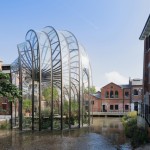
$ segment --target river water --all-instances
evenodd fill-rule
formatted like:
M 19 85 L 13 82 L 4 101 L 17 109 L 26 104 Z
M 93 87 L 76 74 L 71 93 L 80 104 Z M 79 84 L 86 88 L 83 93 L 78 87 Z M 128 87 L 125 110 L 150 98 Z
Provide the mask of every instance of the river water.
M 52 131 L 54 132 L 48 131 L 34 132 L 4 131 L 0 131 L 0 150 L 6 149 L 17 150 L 71 150 L 128 150 L 132 149 L 130 143 L 128 139 L 126 139 L 121 121 L 121 118 L 97 117 L 93 119 L 93 125 L 90 126 L 92 127 L 86 128 L 76 129 L 68 131 Z

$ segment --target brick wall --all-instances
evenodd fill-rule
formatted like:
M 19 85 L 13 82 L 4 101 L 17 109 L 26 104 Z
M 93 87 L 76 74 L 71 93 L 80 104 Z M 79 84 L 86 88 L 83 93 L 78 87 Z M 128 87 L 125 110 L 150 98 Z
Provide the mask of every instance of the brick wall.
M 84 96 L 85 106 L 87 106 L 86 102 L 88 102 L 90 98 L 91 102 L 90 109 L 91 113 L 92 111 L 95 112 L 100 112 L 101 110 L 101 99 L 96 97 L 92 95 L 91 94 L 89 99 L 88 94 L 85 94 Z
M 10 104 L 6 98 L 2 98 L 1 96 L 0 101 L 0 115 L 10 115 L 11 114 L 10 109 Z
M 101 105 L 102 111 L 112 112 L 110 111 L 117 112 L 121 112 L 126 111 L 126 112 L 130 111 L 130 88 L 123 89 L 122 87 L 118 85 L 113 83 L 110 83 L 108 84 L 101 89 Z M 125 93 L 128 92 L 128 96 L 125 96 Z

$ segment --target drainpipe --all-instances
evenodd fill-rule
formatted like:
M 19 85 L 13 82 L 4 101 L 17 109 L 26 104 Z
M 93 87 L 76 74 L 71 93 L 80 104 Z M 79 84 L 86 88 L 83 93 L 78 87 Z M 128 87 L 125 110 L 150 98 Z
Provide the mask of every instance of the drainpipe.
M 123 89 L 123 114 L 124 112 L 124 87 Z

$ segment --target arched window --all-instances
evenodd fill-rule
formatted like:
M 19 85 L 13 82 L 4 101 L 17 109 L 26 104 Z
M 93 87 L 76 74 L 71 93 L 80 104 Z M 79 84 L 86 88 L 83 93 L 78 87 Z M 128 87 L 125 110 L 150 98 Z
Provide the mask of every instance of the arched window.
M 105 93 L 105 98 L 109 98 L 109 92 L 107 90 Z
M 134 89 L 134 95 L 138 95 L 138 90 L 136 89 Z
M 115 98 L 118 98 L 118 91 L 115 91 Z
M 110 91 L 110 98 L 114 98 L 114 96 L 113 91 Z

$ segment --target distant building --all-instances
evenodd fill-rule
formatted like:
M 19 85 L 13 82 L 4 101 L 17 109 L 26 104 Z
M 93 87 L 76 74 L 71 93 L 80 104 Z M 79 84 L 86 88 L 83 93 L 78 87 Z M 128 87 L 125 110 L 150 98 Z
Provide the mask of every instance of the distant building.
M 94 94 L 90 94 L 90 98 L 89 98 L 87 94 L 84 95 L 85 107 L 88 111 L 89 105 L 89 99 L 92 99 L 91 100 L 90 111 L 93 112 L 126 112 L 135 111 L 139 111 L 141 103 L 142 103 L 142 94 L 143 90 L 142 79 L 130 79 L 129 82 L 129 84 L 122 85 L 118 85 L 112 82 L 106 85 L 101 88 L 101 92 L 99 91 Z
M 100 112 L 101 110 L 101 102 L 100 98 L 101 96 L 101 92 L 99 91 L 97 92 L 96 93 L 91 95 L 92 96 L 91 101 L 92 99 L 91 103 L 92 107 L 91 105 L 91 111 L 96 112 Z
M 146 22 L 142 32 L 139 38 L 139 39 L 144 41 L 144 52 L 143 69 L 143 89 L 144 97 L 143 104 L 141 109 L 141 113 L 143 117 L 144 117 L 146 121 L 149 125 L 150 127 L 150 14 Z
M 91 100 L 90 103 L 91 104 L 90 107 L 90 112 L 100 112 L 101 110 L 101 102 L 100 98 L 101 94 L 99 91 L 94 94 L 90 94 L 88 97 L 88 94 L 85 94 L 84 96 L 85 110 L 88 111 L 89 107 L 89 100 Z
M 130 86 L 128 85 L 118 85 L 112 82 L 108 84 L 101 88 L 101 111 L 104 112 L 129 112 L 130 110 Z
M 4 97 L 0 97 L 0 115 L 10 115 L 11 113 L 10 106 L 10 102 L 9 104 L 8 99 Z M 8 64 L 1 64 L 4 62 L 0 61 L 0 71 L 3 71 L 1 72 L 6 73 L 10 75 L 10 65 Z
M 131 97 L 131 111 L 135 111 L 133 110 L 138 111 L 140 108 L 140 104 L 142 103 L 142 99 L 143 87 L 143 80 L 141 79 L 133 79 L 129 81 L 131 83 L 129 83 L 131 87 L 131 94 L 132 92 Z

